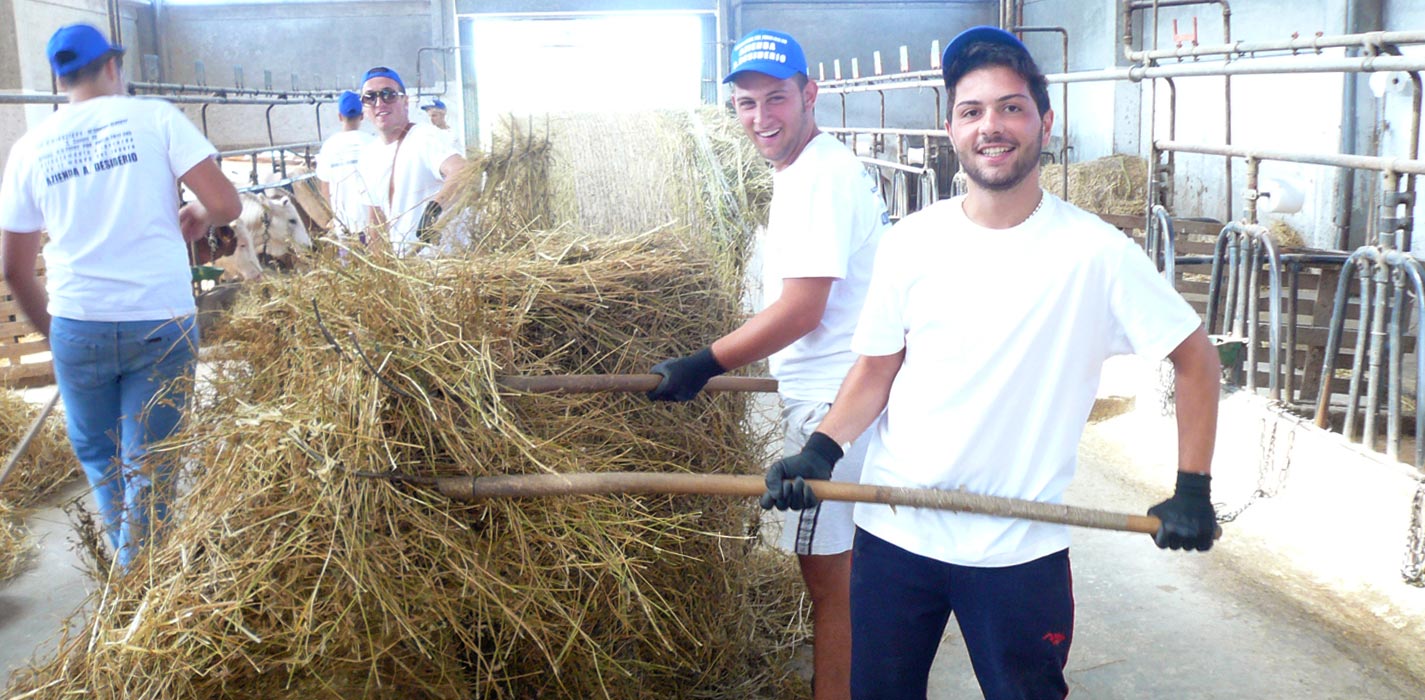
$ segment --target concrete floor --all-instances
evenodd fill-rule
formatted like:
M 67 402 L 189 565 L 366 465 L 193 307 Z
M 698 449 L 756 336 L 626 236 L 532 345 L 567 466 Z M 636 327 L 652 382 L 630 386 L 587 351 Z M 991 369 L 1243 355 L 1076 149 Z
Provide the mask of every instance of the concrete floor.
M 1127 699 L 1131 698 L 1380 699 L 1425 698 L 1425 590 L 1402 584 L 1398 572 L 1414 479 L 1410 471 L 1269 410 L 1261 399 L 1240 393 L 1223 397 L 1213 498 L 1235 506 L 1256 488 L 1261 447 L 1274 442 L 1276 463 L 1291 462 L 1285 487 L 1276 497 L 1258 502 L 1226 529 L 1221 543 L 1206 555 L 1159 551 L 1145 535 L 1076 529 L 1071 554 L 1076 585 L 1077 629 L 1067 674 L 1075 698 Z M 1066 500 L 1073 505 L 1139 513 L 1168 494 L 1173 480 L 1174 419 L 1162 416 L 1153 400 L 1139 397 L 1137 409 L 1090 425 L 1080 448 L 1080 473 Z M 49 652 L 61 620 L 82 603 L 88 584 L 78 570 L 67 517 L 53 506 L 35 513 L 29 524 L 44 545 L 30 568 L 0 587 L 0 670 L 7 675 L 35 655 Z M 953 619 L 931 677 L 931 698 L 980 697 Z M 1129 395 L 1155 371 L 1130 364 L 1113 375 L 1130 379 L 1119 387 L 1107 382 L 1103 394 Z M 67 496 L 84 493 L 78 485 Z

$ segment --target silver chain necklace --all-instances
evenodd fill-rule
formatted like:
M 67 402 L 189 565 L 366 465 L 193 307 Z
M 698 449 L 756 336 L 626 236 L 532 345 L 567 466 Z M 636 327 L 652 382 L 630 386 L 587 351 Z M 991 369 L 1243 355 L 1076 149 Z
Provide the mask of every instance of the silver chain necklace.
M 1022 225 L 1040 211 L 1044 202 L 1048 195 L 1041 192 L 1041 197 L 1032 212 L 1022 220 L 1016 226 Z

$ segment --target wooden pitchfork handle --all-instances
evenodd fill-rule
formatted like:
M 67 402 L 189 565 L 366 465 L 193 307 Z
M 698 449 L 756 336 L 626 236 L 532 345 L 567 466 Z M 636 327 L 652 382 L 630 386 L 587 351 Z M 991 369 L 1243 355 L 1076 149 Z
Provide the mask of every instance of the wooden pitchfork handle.
M 663 379 L 659 374 L 605 374 L 595 375 L 504 376 L 496 379 L 501 386 L 514 391 L 530 393 L 553 393 L 568 394 L 612 392 L 617 393 L 632 393 L 653 391 Z M 711 378 L 704 391 L 717 392 L 777 392 L 777 380 L 770 378 L 731 376 L 724 375 Z
M 418 483 L 433 484 L 444 495 L 454 500 L 475 501 L 497 498 L 624 494 L 689 494 L 758 497 L 766 491 L 764 478 L 759 476 L 629 472 L 510 475 L 478 477 L 452 477 L 408 479 Z M 1067 505 L 943 490 L 842 483 L 812 480 L 814 494 L 822 500 L 870 503 L 947 510 L 1154 535 L 1161 525 L 1157 517 L 1112 512 Z M 1218 526 L 1214 538 L 1220 538 L 1222 529 Z

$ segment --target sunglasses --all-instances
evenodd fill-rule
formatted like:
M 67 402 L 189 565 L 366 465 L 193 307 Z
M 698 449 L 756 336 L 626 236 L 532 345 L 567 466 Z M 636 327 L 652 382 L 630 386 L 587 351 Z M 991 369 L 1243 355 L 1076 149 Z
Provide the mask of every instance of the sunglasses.
M 375 105 L 378 99 L 383 103 L 388 104 L 394 102 L 397 98 L 405 96 L 405 93 L 389 88 L 384 88 L 377 92 L 367 92 L 361 95 L 361 102 L 367 105 Z

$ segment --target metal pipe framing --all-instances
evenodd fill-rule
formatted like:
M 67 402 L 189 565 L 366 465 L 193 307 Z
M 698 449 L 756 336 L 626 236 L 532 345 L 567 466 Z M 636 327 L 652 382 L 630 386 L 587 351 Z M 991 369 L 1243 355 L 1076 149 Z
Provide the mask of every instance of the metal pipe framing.
M 282 90 L 198 85 L 146 82 L 127 82 L 131 93 L 135 91 L 144 91 L 174 93 L 200 93 L 206 95 L 225 97 L 230 95 L 237 96 L 310 97 L 325 97 L 334 99 L 339 95 L 339 91 L 331 90 Z
M 237 192 L 242 193 L 252 193 L 267 190 L 287 187 L 298 182 L 316 177 L 315 172 L 311 172 L 303 174 L 285 178 L 268 183 L 258 184 L 237 188 Z
M 1375 290 L 1373 294 L 1374 302 L 1371 309 L 1371 320 L 1367 358 L 1366 390 L 1363 417 L 1362 443 L 1368 446 L 1374 446 L 1379 405 L 1383 358 L 1388 332 L 1386 315 L 1389 296 L 1390 271 L 1384 266 L 1377 266 L 1372 277 Z
M 1425 71 L 1425 56 L 1310 57 L 1295 56 L 1245 59 L 1227 62 L 1186 63 L 1163 66 L 1137 66 L 1125 68 L 1114 68 L 1045 75 L 1049 84 L 1064 83 L 1119 81 L 1125 80 L 1136 82 L 1152 78 L 1258 75 L 1411 71 Z M 899 89 L 924 89 L 943 86 L 941 73 L 937 71 L 919 71 L 864 79 L 859 84 L 830 84 L 839 81 L 830 81 L 821 91 L 842 94 Z M 887 82 L 867 83 L 878 78 Z
M 1374 32 L 1324 36 L 1315 36 L 1303 38 L 1296 36 L 1283 40 L 1253 41 L 1238 41 L 1215 45 L 1181 46 L 1173 49 L 1134 51 L 1129 52 L 1126 58 L 1136 63 L 1169 59 L 1196 59 L 1206 56 L 1231 55 L 1244 55 L 1277 51 L 1290 51 L 1294 55 L 1302 51 L 1317 53 L 1329 48 L 1371 48 L 1383 45 L 1408 45 L 1425 43 L 1425 32 L 1393 32 L 1380 31 Z
M 1415 174 L 1425 174 L 1425 161 L 1414 159 L 1393 158 L 1344 154 L 1319 154 L 1247 148 L 1231 146 L 1196 144 L 1172 141 L 1159 141 L 1154 144 L 1159 150 L 1288 162 L 1304 163 L 1378 171 Z
M 328 99 L 307 98 L 297 99 L 189 96 L 177 95 L 153 95 L 152 97 L 178 104 L 203 104 L 262 105 L 304 105 L 322 102 L 334 102 L 336 98 Z M 67 104 L 69 99 L 67 94 L 0 94 L 0 104 Z
M 1234 303 L 1234 313 L 1231 317 L 1231 331 L 1234 336 L 1241 337 L 1246 335 L 1250 310 L 1248 310 L 1249 284 L 1255 281 L 1251 277 L 1252 249 L 1251 242 L 1243 237 L 1234 239 L 1237 256 L 1235 260 L 1236 293 Z
M 1259 273 L 1265 254 L 1269 280 L 1269 398 L 1278 402 L 1281 398 L 1281 271 L 1282 259 L 1273 236 L 1262 226 L 1232 222 L 1223 227 L 1215 242 L 1207 306 L 1207 327 L 1209 334 L 1216 329 L 1218 314 L 1218 298 L 1222 286 L 1223 258 L 1227 259 L 1228 290 L 1225 296 L 1227 304 L 1224 325 L 1229 335 L 1247 339 L 1246 376 L 1244 383 L 1248 389 L 1255 389 L 1257 331 L 1259 311 Z
M 1260 161 L 1258 158 L 1249 156 L 1246 160 L 1247 167 L 1246 178 L 1246 201 L 1244 215 L 1247 224 L 1258 224 L 1258 203 L 1259 165 Z M 1227 188 L 1231 190 L 1231 183 L 1229 179 Z M 1228 163 L 1232 159 L 1228 158 Z
M 1415 447 L 1414 464 L 1417 468 L 1425 467 L 1425 439 L 1420 438 L 1425 435 L 1425 413 L 1420 407 L 1425 405 L 1425 382 L 1420 381 L 1425 375 L 1425 354 L 1421 348 L 1422 333 L 1425 333 L 1425 274 L 1422 274 L 1422 263 L 1415 256 L 1399 253 L 1393 253 L 1401 258 L 1401 264 L 1397 265 L 1410 284 L 1415 296 L 1415 306 L 1417 317 L 1415 340 L 1416 373 Z M 1396 345 L 1400 344 L 1397 336 Z
M 219 157 L 233 157 L 246 156 L 276 151 L 294 151 L 321 146 L 320 140 L 314 142 L 301 142 L 271 146 L 267 146 L 243 149 L 224 151 L 218 153 Z
M 1297 344 L 1299 283 L 1301 264 L 1295 261 L 1285 262 L 1288 275 L 1288 290 L 1287 295 L 1285 357 L 1283 373 L 1285 385 L 1285 401 L 1292 406 L 1297 402 L 1295 371 L 1295 357 Z
M 1069 143 L 1069 131 L 1068 84 L 1064 82 L 1061 86 L 1061 104 L 1063 111 L 1061 122 L 1061 138 L 1060 161 L 1062 168 L 1062 192 L 1065 200 L 1069 200 L 1069 176 L 1067 154 Z M 1056 32 L 1062 35 L 1062 65 L 1064 74 L 1069 73 L 1069 39 L 1067 30 L 1059 26 L 1015 26 L 1009 31 L 1023 33 L 1051 33 Z
M 1351 371 L 1348 386 L 1348 403 L 1343 430 L 1343 434 L 1349 442 L 1355 440 L 1357 415 L 1361 391 L 1360 382 L 1363 375 L 1367 353 L 1367 337 L 1370 329 L 1373 288 L 1370 280 L 1369 265 L 1365 263 L 1359 263 L 1362 269 L 1358 272 L 1359 292 L 1358 326 Z
M 1390 282 L 1393 292 L 1391 297 L 1388 338 L 1388 356 L 1386 397 L 1387 411 L 1387 431 L 1386 454 L 1390 459 L 1399 461 L 1401 399 L 1402 381 L 1401 312 L 1404 302 L 1404 289 L 1399 279 L 1400 274 L 1398 269 L 1392 269 Z
M 1394 287 L 1409 283 L 1415 298 L 1416 322 L 1416 405 L 1415 426 L 1416 444 L 1414 463 L 1417 468 L 1425 465 L 1425 426 L 1425 412 L 1419 409 L 1425 405 L 1425 383 L 1419 380 L 1425 376 L 1425 352 L 1421 352 L 1422 332 L 1425 326 L 1425 283 L 1422 279 L 1422 265 L 1420 260 L 1409 254 L 1389 248 L 1365 246 L 1351 253 L 1342 269 L 1333 304 L 1314 422 L 1320 428 L 1329 428 L 1330 381 L 1344 333 L 1347 300 L 1352 271 L 1356 272 L 1361 293 L 1356 350 L 1353 367 L 1357 368 L 1362 364 L 1364 339 L 1376 305 L 1384 302 L 1371 300 L 1373 284 L 1366 274 L 1374 268 L 1388 269 L 1387 281 Z M 1346 428 L 1342 431 L 1348 440 L 1353 438 L 1359 399 L 1359 370 L 1352 373 L 1346 413 Z M 1394 356 L 1398 351 L 1403 331 L 1402 325 L 1396 320 L 1388 328 L 1386 341 L 1393 346 L 1392 355 L 1393 385 L 1402 382 L 1400 367 Z M 1398 424 L 1402 413 L 1397 406 L 1400 391 L 1396 388 L 1388 398 L 1392 404 L 1387 419 Z M 1387 450 L 1398 454 L 1399 432 L 1388 427 Z M 1403 295 L 1395 309 L 1404 309 Z
M 1219 307 L 1217 291 L 1222 284 L 1223 264 L 1224 257 L 1227 253 L 1227 238 L 1219 234 L 1214 244 L 1214 251 L 1210 259 L 1211 269 L 1209 284 L 1209 291 L 1206 308 L 1206 328 L 1208 333 L 1216 333 Z M 1226 297 L 1229 307 L 1225 316 L 1230 316 L 1230 306 L 1232 298 L 1232 293 L 1230 289 Z
M 0 104 L 26 105 L 33 104 L 67 104 L 69 99 L 67 94 L 24 94 L 0 93 Z
M 1124 7 L 1125 21 L 1125 55 L 1131 55 L 1131 15 L 1134 10 L 1153 9 L 1154 35 L 1154 49 L 1158 33 L 1158 9 L 1165 7 L 1176 7 L 1207 4 L 1218 4 L 1221 8 L 1224 42 L 1231 43 L 1231 8 L 1227 0 L 1152 0 L 1148 2 L 1139 0 L 1129 3 Z M 1232 141 L 1232 129 L 1231 108 L 1232 104 L 1231 71 L 1227 71 L 1222 74 L 1224 78 L 1224 142 L 1230 145 Z M 1234 218 L 1233 205 L 1233 162 L 1229 159 L 1224 162 L 1225 185 L 1224 190 L 1225 219 L 1230 221 Z M 1152 69 L 1151 62 L 1134 61 L 1145 64 L 1146 69 Z M 1256 223 L 1254 218 L 1248 223 Z
M 1145 247 L 1149 253 L 1150 257 L 1163 273 L 1169 284 L 1175 287 L 1175 266 L 1176 262 L 1174 226 L 1165 206 L 1155 204 L 1150 211 L 1151 220 L 1145 236 Z

